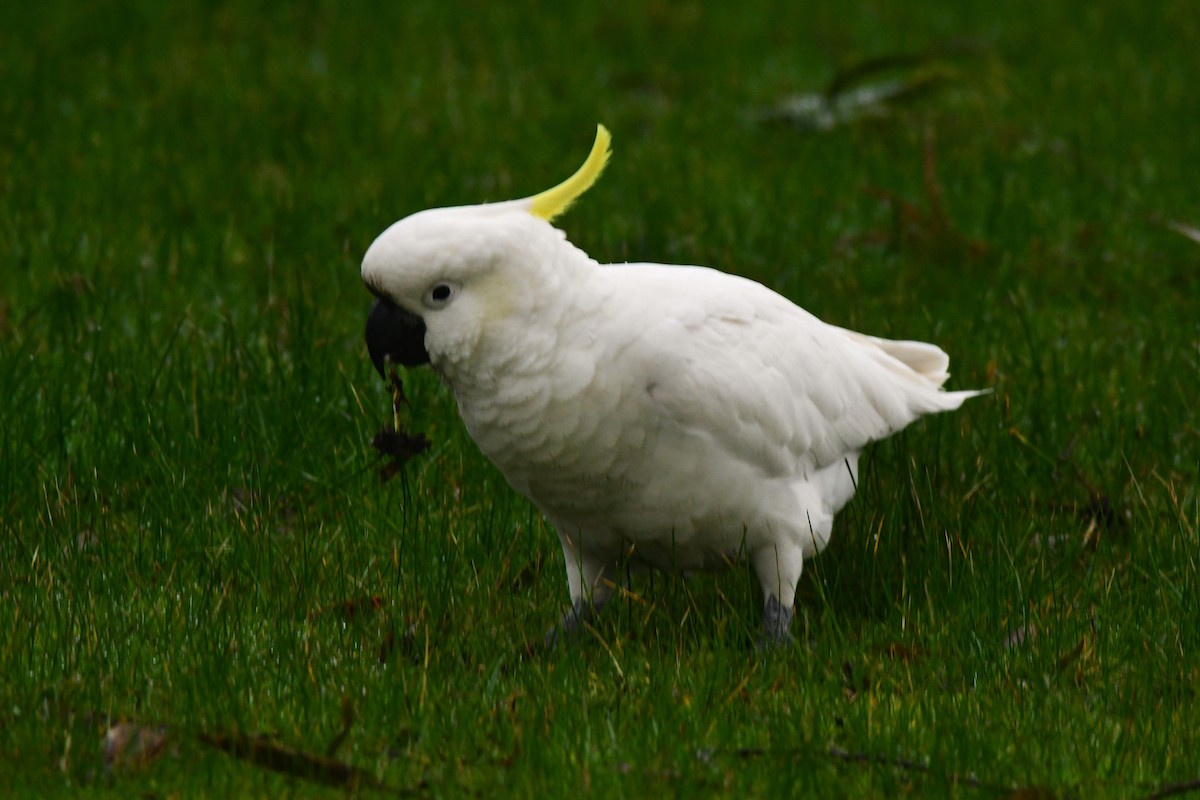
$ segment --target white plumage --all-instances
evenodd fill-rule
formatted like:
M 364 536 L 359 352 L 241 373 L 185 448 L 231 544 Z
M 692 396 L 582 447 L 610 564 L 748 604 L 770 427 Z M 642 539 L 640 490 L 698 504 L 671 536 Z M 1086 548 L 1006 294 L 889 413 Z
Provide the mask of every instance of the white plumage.
M 954 409 L 978 391 L 943 392 L 949 357 L 933 344 L 877 339 L 828 325 L 759 283 L 706 268 L 649 264 L 601 265 L 573 245 L 548 221 L 593 183 L 607 159 L 607 132 L 601 127 L 592 155 L 577 174 L 552 190 L 524 200 L 419 212 L 393 225 L 372 244 L 363 261 L 363 280 L 380 299 L 367 332 L 377 368 L 385 355 L 413 365 L 427 358 L 451 388 L 470 435 L 516 490 L 531 499 L 554 525 L 563 544 L 572 607 L 563 624 L 572 629 L 610 597 L 623 559 L 664 569 L 713 569 L 747 556 L 762 583 L 766 637 L 785 639 L 803 561 L 828 543 L 834 516 L 856 491 L 858 456 L 865 445 L 898 431 L 923 414 Z

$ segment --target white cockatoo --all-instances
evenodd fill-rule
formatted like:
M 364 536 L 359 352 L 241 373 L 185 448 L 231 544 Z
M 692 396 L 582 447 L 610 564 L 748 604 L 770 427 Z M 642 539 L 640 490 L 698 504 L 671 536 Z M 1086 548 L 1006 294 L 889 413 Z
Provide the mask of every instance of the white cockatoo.
M 550 223 L 595 182 L 609 158 L 609 132 L 601 125 L 589 158 L 572 177 L 545 192 L 520 200 L 421 211 L 394 223 L 371 244 L 362 263 L 362 279 L 377 299 L 366 326 L 369 355 L 382 375 L 387 359 L 410 367 L 429 362 L 451 389 L 469 434 L 515 490 L 528 497 L 554 526 L 562 543 L 571 605 L 562 628 L 573 631 L 606 603 L 620 578 L 621 563 L 688 571 L 726 567 L 740 558 L 748 558 L 764 590 L 764 639 L 786 640 L 803 563 L 829 542 L 834 516 L 856 492 L 859 453 L 867 444 L 897 432 L 924 414 L 953 410 L 979 391 L 943 391 L 949 360 L 934 344 L 880 339 L 829 325 L 759 283 L 709 268 L 640 263 L 602 265 L 572 244 Z

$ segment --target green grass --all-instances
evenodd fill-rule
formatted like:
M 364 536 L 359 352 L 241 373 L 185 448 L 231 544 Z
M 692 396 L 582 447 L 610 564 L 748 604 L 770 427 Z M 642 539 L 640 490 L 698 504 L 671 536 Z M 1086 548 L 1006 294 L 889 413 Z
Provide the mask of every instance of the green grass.
M 0 16 L 0 794 L 240 797 L 345 793 L 202 744 L 200 736 L 256 736 L 319 757 L 354 716 L 335 757 L 390 788 L 435 796 L 544 794 L 792 796 L 1139 797 L 1200 777 L 1200 424 L 1200 246 L 1170 224 L 1200 225 L 1200 104 L 1196 90 L 1200 19 L 1189 2 L 1113 3 L 731 4 L 458 4 L 171 4 L 130 2 L 6 4 Z M 614 130 L 615 158 L 601 183 L 560 224 L 597 259 L 706 263 L 762 280 L 829 321 L 877 334 L 939 341 L 953 356 L 954 388 L 993 386 L 996 393 L 871 448 L 858 495 L 800 584 L 796 647 L 765 655 L 752 649 L 760 604 L 750 572 L 636 580 L 595 631 L 556 652 L 523 657 L 567 602 L 557 538 L 476 451 L 433 375 L 408 373 L 413 423 L 435 447 L 384 485 L 368 442 L 391 412 L 360 340 L 369 298 L 357 279 L 362 252 L 388 223 L 422 207 L 526 196 L 567 175 L 586 151 L 597 120 Z M 884 117 L 816 133 L 759 122 L 759 111 L 869 58 L 922 52 L 955 78 Z M 104 768 L 104 731 L 120 720 L 167 727 L 167 750 L 148 764 Z

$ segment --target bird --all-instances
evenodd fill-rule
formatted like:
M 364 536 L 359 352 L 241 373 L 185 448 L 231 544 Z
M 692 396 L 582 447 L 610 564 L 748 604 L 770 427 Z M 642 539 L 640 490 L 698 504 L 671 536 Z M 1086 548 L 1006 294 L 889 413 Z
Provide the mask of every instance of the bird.
M 365 326 L 368 355 L 382 377 L 389 362 L 411 368 L 429 364 L 449 387 L 467 432 L 515 491 L 529 499 L 556 530 L 563 552 L 570 606 L 546 637 L 550 643 L 594 620 L 633 566 L 690 573 L 748 561 L 762 588 L 761 644 L 787 643 L 802 566 L 830 542 L 834 517 L 858 489 L 859 456 L 868 444 L 896 433 L 923 415 L 953 410 L 987 390 L 946 391 L 949 356 L 934 344 L 878 338 L 828 324 L 760 283 L 709 267 L 644 263 L 602 264 L 571 243 L 553 221 L 594 184 L 611 157 L 611 133 L 599 124 L 592 150 L 573 176 L 547 190 L 522 199 L 420 210 L 388 226 L 365 251 L 361 279 L 376 299 Z

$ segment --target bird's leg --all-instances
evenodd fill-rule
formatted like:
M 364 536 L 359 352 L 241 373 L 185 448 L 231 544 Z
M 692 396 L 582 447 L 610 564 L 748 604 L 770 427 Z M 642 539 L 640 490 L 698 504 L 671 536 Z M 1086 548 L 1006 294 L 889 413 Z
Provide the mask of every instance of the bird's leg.
M 790 641 L 789 628 L 794 614 L 793 608 L 785 606 L 773 595 L 768 595 L 765 601 L 763 623 L 763 628 L 759 643 L 760 647 L 783 645 Z
M 565 635 L 575 634 L 598 615 L 600 608 L 584 598 L 579 598 L 573 601 L 572 606 L 563 616 L 559 626 Z
M 781 645 L 790 642 L 789 629 L 793 614 L 795 591 L 803 565 L 803 553 L 799 547 L 779 544 L 765 547 L 752 554 L 752 563 L 763 590 L 764 602 L 763 628 L 759 643 L 760 647 Z
M 585 596 L 574 600 L 570 609 L 564 613 L 559 624 L 551 627 L 545 635 L 545 645 L 551 648 L 556 645 L 560 636 L 567 637 L 575 635 L 587 624 L 596 618 L 608 598 L 597 601 L 594 597 L 591 602 Z
M 545 637 L 546 647 L 554 647 L 560 635 L 570 636 L 575 634 L 596 617 L 612 595 L 613 587 L 610 576 L 616 572 L 604 562 L 583 558 L 576 561 L 572 560 L 572 551 L 564 546 L 567 557 L 566 563 L 569 589 L 572 599 L 572 606 L 563 616 L 558 626 L 551 627 Z

